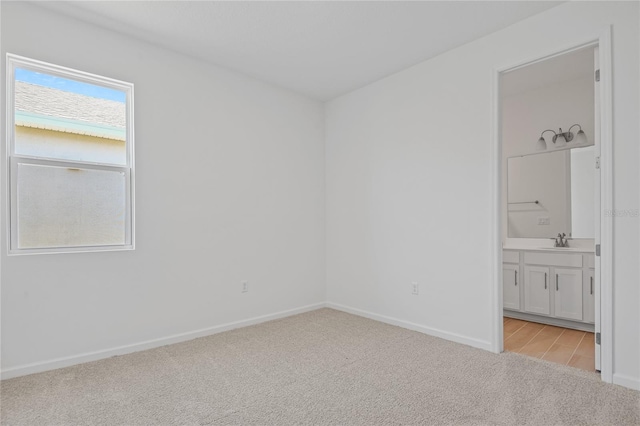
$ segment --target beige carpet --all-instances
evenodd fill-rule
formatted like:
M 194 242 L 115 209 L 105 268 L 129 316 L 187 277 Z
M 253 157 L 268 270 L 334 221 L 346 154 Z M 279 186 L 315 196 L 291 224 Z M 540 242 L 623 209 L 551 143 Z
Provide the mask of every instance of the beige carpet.
M 498 355 L 329 309 L 321 310 L 170 346 L 44 373 L 3 381 L 1 385 L 1 420 L 3 425 L 285 425 L 293 424 L 374 425 L 404 424 L 499 425 L 531 424 L 542 425 L 576 424 L 623 425 L 640 424 L 640 393 L 601 382 L 596 374 L 508 353 Z

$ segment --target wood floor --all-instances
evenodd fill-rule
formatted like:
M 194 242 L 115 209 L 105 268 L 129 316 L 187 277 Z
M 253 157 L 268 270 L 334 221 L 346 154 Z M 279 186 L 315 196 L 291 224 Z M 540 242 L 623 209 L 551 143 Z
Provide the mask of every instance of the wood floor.
M 563 364 L 589 371 L 595 371 L 595 345 L 593 333 L 540 324 L 504 317 L 504 350 L 542 359 L 552 362 Z

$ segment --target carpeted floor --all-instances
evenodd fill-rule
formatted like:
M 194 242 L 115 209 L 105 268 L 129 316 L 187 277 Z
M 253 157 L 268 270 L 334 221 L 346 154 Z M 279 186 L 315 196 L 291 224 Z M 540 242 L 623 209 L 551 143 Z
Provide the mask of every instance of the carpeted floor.
M 372 425 L 406 424 L 471 425 L 558 425 L 563 424 L 640 425 L 640 393 L 617 386 L 602 383 L 595 374 L 510 353 L 498 355 L 329 309 L 316 311 L 183 343 L 39 374 L 3 381 L 1 385 L 1 420 L 3 425 L 285 425 L 293 424 Z

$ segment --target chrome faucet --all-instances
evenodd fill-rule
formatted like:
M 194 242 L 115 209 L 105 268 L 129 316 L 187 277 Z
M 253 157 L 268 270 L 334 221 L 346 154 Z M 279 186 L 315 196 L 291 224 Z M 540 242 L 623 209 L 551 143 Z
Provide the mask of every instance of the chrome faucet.
M 555 242 L 554 247 L 561 247 L 568 248 L 569 246 L 567 238 L 565 233 L 560 234 L 560 232 L 556 238 L 555 237 Z

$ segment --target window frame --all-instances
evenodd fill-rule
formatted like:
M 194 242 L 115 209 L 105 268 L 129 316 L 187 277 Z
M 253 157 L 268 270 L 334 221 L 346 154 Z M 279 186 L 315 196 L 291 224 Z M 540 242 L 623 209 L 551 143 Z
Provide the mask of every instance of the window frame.
M 7 203 L 7 255 L 42 254 L 111 251 L 135 250 L 135 187 L 134 110 L 134 85 L 130 83 L 21 56 L 6 53 L 6 139 L 5 149 L 6 153 Z M 126 94 L 126 138 L 125 142 L 126 165 L 107 163 L 17 155 L 15 149 L 15 68 L 38 72 L 122 91 Z M 64 246 L 40 248 L 18 248 L 17 181 L 18 164 L 28 164 L 120 172 L 125 174 L 125 243 L 114 245 Z

